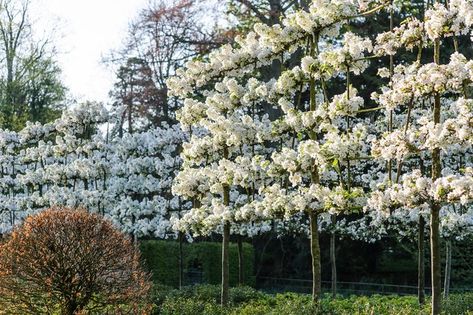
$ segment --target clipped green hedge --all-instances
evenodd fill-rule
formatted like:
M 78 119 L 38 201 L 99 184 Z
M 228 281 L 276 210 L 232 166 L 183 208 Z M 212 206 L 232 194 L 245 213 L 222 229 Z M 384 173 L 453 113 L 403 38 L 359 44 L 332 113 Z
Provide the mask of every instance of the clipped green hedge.
M 142 241 L 140 244 L 141 253 L 146 265 L 151 273 L 153 281 L 157 283 L 175 287 L 178 285 L 179 273 L 179 246 L 178 241 L 151 240 L 149 241 Z M 196 261 L 201 265 L 203 274 L 202 281 L 209 284 L 219 284 L 221 280 L 221 244 L 214 242 L 200 242 L 196 243 L 187 243 L 183 244 L 184 267 L 184 272 Z M 255 281 L 254 272 L 254 249 L 252 245 L 247 243 L 243 243 L 244 271 L 245 284 L 250 285 L 254 285 Z M 234 286 L 238 284 L 238 251 L 237 244 L 230 244 L 229 252 L 230 258 L 230 285 Z

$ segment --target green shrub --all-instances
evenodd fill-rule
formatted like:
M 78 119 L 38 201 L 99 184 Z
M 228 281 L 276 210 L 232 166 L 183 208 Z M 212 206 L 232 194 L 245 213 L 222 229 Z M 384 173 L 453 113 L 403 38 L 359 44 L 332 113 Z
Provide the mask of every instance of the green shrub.
M 230 295 L 230 300 L 232 304 L 237 305 L 249 302 L 255 300 L 265 299 L 265 294 L 260 291 L 256 290 L 253 288 L 246 286 L 238 286 L 240 287 L 236 287 L 230 288 L 229 297 Z
M 389 297 L 383 296 L 342 298 L 333 300 L 327 297 L 322 298 L 318 304 L 313 304 L 309 295 L 290 293 L 276 295 L 267 299 L 259 300 L 242 306 L 232 311 L 231 315 L 243 314 L 294 315 L 370 315 L 374 314 L 379 315 L 418 315 L 429 314 L 429 307 L 420 308 L 415 301 L 415 297 Z
M 312 303 L 310 296 L 292 293 L 287 293 L 285 294 L 278 294 L 274 296 L 267 295 L 263 295 L 258 299 L 253 299 L 246 303 L 243 303 L 229 310 L 227 314 L 232 315 L 307 315 L 324 314 L 331 315 L 328 313 L 319 312 L 319 306 Z
M 371 314 L 401 315 L 416 315 L 429 314 L 430 310 L 428 306 L 420 307 L 417 302 L 417 298 L 414 296 L 401 297 L 397 296 L 388 296 L 374 295 L 372 296 L 352 296 L 348 298 L 331 300 L 331 299 L 322 300 L 321 304 L 328 304 L 323 306 L 335 314 L 345 315 L 354 314 L 366 315 Z
M 158 309 L 156 314 L 163 315 L 194 315 L 198 314 L 207 315 L 221 315 L 226 314 L 226 310 L 219 306 L 218 304 L 210 302 L 205 302 L 195 299 L 190 299 L 181 297 L 176 299 L 167 299 Z
M 205 285 L 199 285 L 189 286 L 185 287 L 180 290 L 175 290 L 173 294 L 177 294 L 180 296 L 194 299 L 198 301 L 205 302 L 214 303 L 218 303 L 220 299 L 220 287 L 215 285 L 203 284 Z
M 312 303 L 311 296 L 306 294 L 289 293 L 272 295 L 263 293 L 249 287 L 238 287 L 230 289 L 230 305 L 225 308 L 219 307 L 220 287 L 215 285 L 199 285 L 186 287 L 181 290 L 173 290 L 167 291 L 167 295 L 162 304 L 158 305 L 156 314 L 176 315 L 185 314 L 230 315 L 375 315 L 430 315 L 430 308 L 429 301 L 423 306 L 418 306 L 417 296 L 386 296 L 382 295 L 364 296 L 355 296 L 333 299 L 327 295 L 322 297 L 317 304 Z M 443 302 L 443 315 L 473 315 L 473 293 L 465 293 L 463 294 L 453 294 Z
M 161 306 L 159 305 L 163 304 L 166 299 L 170 294 L 173 289 L 172 287 L 155 283 L 152 288 L 150 296 L 151 300 L 156 306 Z
M 263 303 L 250 303 L 252 304 L 247 304 L 240 307 L 236 309 L 234 309 L 229 313 L 232 315 L 266 315 L 271 313 L 272 309 L 270 305 Z
M 153 302 L 158 306 L 162 305 L 166 299 L 167 300 L 190 299 L 206 303 L 214 303 L 218 304 L 220 301 L 220 286 L 216 285 L 209 285 L 205 284 L 205 285 L 186 286 L 179 290 L 177 289 L 173 289 L 169 290 L 169 287 L 160 285 L 156 286 L 153 296 Z M 231 305 L 237 305 L 249 302 L 255 300 L 262 299 L 267 295 L 250 287 L 244 286 L 230 288 L 229 295 Z
M 283 294 L 277 294 L 275 297 L 275 306 L 271 314 L 300 315 L 310 315 L 318 313 L 319 306 L 313 303 L 310 296 L 305 294 L 287 293 Z
M 175 241 L 162 241 L 142 241 L 140 245 L 142 256 L 149 270 L 152 274 L 152 280 L 156 283 L 177 287 L 179 279 L 179 243 Z M 194 262 L 198 262 L 202 268 L 202 279 L 203 283 L 214 284 L 219 284 L 221 280 L 221 244 L 216 242 L 201 242 L 197 243 L 183 244 L 184 268 L 186 271 Z M 255 279 L 253 270 L 254 266 L 254 250 L 251 244 L 243 243 L 244 272 L 245 284 L 250 285 L 255 285 Z M 230 244 L 229 252 L 230 258 L 230 285 L 235 286 L 238 282 L 238 249 L 236 244 Z
M 473 293 L 465 293 L 461 294 L 450 294 L 448 298 L 443 301 L 444 309 L 445 314 L 451 315 L 464 314 L 473 314 L 472 309 L 473 311 Z

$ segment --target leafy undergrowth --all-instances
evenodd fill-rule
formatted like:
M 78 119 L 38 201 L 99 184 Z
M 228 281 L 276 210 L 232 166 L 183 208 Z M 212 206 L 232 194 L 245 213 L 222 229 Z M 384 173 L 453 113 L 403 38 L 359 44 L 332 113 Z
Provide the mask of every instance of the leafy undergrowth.
M 164 315 L 193 315 L 197 314 L 210 315 L 347 315 L 417 315 L 430 314 L 430 305 L 419 306 L 415 296 L 384 296 L 380 295 L 341 297 L 334 299 L 324 296 L 318 304 L 313 304 L 309 295 L 303 294 L 289 293 L 272 295 L 263 293 L 248 287 L 240 287 L 232 288 L 230 292 L 230 306 L 223 308 L 218 304 L 220 291 L 219 286 L 205 285 L 186 287 L 181 290 L 173 290 L 166 287 L 156 287 L 154 292 L 155 314 Z M 443 301 L 443 314 L 456 315 L 473 315 L 473 293 L 466 293 L 462 294 L 452 294 L 448 300 Z

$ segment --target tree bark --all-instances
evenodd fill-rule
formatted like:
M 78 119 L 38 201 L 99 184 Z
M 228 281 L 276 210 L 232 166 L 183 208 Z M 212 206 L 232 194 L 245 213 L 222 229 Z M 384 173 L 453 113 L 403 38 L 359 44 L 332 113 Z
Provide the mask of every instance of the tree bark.
M 444 289 L 444 298 L 447 298 L 449 294 L 450 283 L 451 273 L 451 262 L 452 248 L 451 241 L 447 240 L 445 246 L 446 251 L 445 268 Z
M 239 285 L 243 285 L 244 283 L 244 264 L 243 249 L 242 236 L 240 235 L 239 234 L 237 239 L 238 249 L 238 262 L 239 270 L 238 268 L 239 274 L 238 272 Z
M 335 298 L 337 293 L 337 277 L 336 256 L 336 237 L 335 232 L 334 230 L 331 234 L 330 243 L 330 251 L 331 273 L 331 287 L 332 297 Z M 331 217 L 332 225 L 335 226 L 336 222 L 336 215 L 331 215 Z
M 269 0 L 269 9 L 270 7 L 269 16 L 269 25 L 274 25 L 280 23 L 280 20 L 283 13 L 283 8 L 282 1 L 280 0 Z
M 65 304 L 66 304 L 64 309 L 62 313 L 64 315 L 72 315 L 76 314 L 77 311 L 80 311 L 78 310 L 78 306 L 76 302 L 77 301 L 71 300 L 67 300 Z
M 425 264 L 424 260 L 425 248 L 425 239 L 424 235 L 425 229 L 425 222 L 424 218 L 420 214 L 418 225 L 418 301 L 421 306 L 425 303 Z
M 431 244 L 431 272 L 432 294 L 432 315 L 439 315 L 441 312 L 441 268 L 440 245 L 439 217 L 440 205 L 438 202 L 432 201 L 431 208 L 430 232 Z M 441 176 L 441 162 L 440 149 L 436 148 L 432 150 L 432 180 L 434 181 Z M 434 104 L 433 113 L 434 123 L 436 124 L 440 123 L 440 117 L 441 107 L 440 96 L 437 92 L 434 96 Z M 440 62 L 440 40 L 436 39 L 434 43 L 434 62 L 439 65 Z
M 318 215 L 315 210 L 311 210 L 309 214 L 310 222 L 310 244 L 311 248 L 312 268 L 312 299 L 315 303 L 317 301 L 320 295 L 321 291 L 321 275 L 320 252 L 319 240 L 318 229 L 318 225 L 317 218 L 318 220 Z
M 222 253 L 222 273 L 221 296 L 221 305 L 226 306 L 229 301 L 229 250 L 230 226 L 230 222 L 225 222 L 223 230 Z

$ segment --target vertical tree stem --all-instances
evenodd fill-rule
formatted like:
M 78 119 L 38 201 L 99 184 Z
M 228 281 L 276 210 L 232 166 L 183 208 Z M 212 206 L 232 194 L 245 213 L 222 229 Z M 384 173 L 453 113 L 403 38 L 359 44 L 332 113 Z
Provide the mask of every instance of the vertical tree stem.
M 348 153 L 347 155 L 347 161 L 346 159 L 347 167 L 347 179 L 346 183 L 348 191 L 350 191 L 351 187 L 351 171 L 350 158 Z M 350 87 L 351 83 L 350 79 L 350 68 L 347 64 L 346 72 L 347 70 L 346 77 L 346 82 L 347 100 L 350 100 Z M 346 115 L 346 122 L 347 126 L 346 127 L 346 131 L 347 135 L 349 134 L 350 126 L 350 117 Z
M 242 236 L 240 235 L 239 234 L 237 239 L 238 249 L 238 265 L 239 267 L 238 272 L 239 285 L 243 285 L 244 283 L 244 264 L 243 249 Z
M 439 217 L 440 207 L 439 202 L 432 201 L 431 208 L 430 233 L 431 242 L 431 271 L 432 293 L 432 315 L 439 315 L 441 311 L 441 268 L 440 245 Z M 432 180 L 434 181 L 441 176 L 441 162 L 440 149 L 435 147 L 432 152 Z M 436 124 L 440 123 L 440 117 L 441 107 L 440 96 L 437 92 L 434 97 L 434 104 L 433 113 L 434 123 Z M 434 62 L 439 65 L 440 62 L 440 40 L 436 39 L 434 42 Z
M 425 244 L 425 238 L 424 234 L 425 228 L 425 221 L 422 215 L 419 215 L 418 230 L 418 301 L 421 306 L 425 303 L 425 264 L 424 260 L 425 248 L 424 250 Z
M 222 251 L 222 269 L 221 300 L 221 305 L 224 306 L 228 304 L 229 300 L 229 250 L 230 228 L 230 222 L 226 221 L 225 220 L 223 228 Z M 230 188 L 228 184 L 223 184 L 223 204 L 228 207 L 230 203 Z M 224 145 L 224 158 L 228 159 L 229 155 L 228 148 Z
M 445 246 L 446 251 L 445 268 L 444 289 L 444 298 L 447 298 L 449 294 L 450 283 L 451 273 L 451 262 L 452 248 L 451 241 L 447 240 Z
M 308 209 L 310 222 L 310 238 L 312 274 L 312 298 L 315 303 L 318 299 L 321 292 L 321 275 L 320 252 L 318 229 L 318 218 L 317 209 Z M 316 90 L 315 79 L 311 76 L 309 89 L 310 95 L 310 111 L 316 111 Z M 317 163 L 315 160 L 311 176 L 312 184 L 319 184 L 320 181 L 319 176 Z M 318 37 L 314 36 L 311 41 L 311 56 L 315 55 Z M 309 135 L 311 139 L 316 139 L 316 134 L 312 131 Z
M 183 232 L 180 231 L 178 235 L 179 245 L 179 289 L 182 289 L 183 283 L 183 241 Z
M 318 229 L 318 213 L 314 210 L 309 211 L 310 225 L 310 241 L 312 261 L 312 301 L 317 302 L 321 292 L 321 275 L 320 252 L 319 240 Z
M 394 70 L 394 56 L 390 54 L 389 59 L 389 68 L 390 76 L 389 78 L 391 82 L 391 80 L 393 76 Z M 391 0 L 390 3 L 390 32 L 392 32 L 394 27 L 393 8 L 393 1 Z M 388 123 L 388 131 L 391 132 L 393 131 L 393 110 L 389 110 Z M 388 176 L 389 182 L 392 182 L 392 172 L 393 164 L 391 159 L 389 159 L 387 163 L 388 172 Z
M 229 249 L 230 227 L 230 223 L 225 221 L 223 229 L 222 253 L 222 276 L 221 299 L 221 305 L 224 306 L 228 305 L 229 299 L 229 252 L 228 247 Z
M 330 243 L 330 251 L 331 273 L 331 289 L 332 297 L 335 298 L 337 293 L 337 277 L 336 256 L 336 237 L 335 232 L 334 230 L 331 234 Z M 336 221 L 336 215 L 332 213 L 331 218 L 331 219 L 333 227 L 335 227 Z

